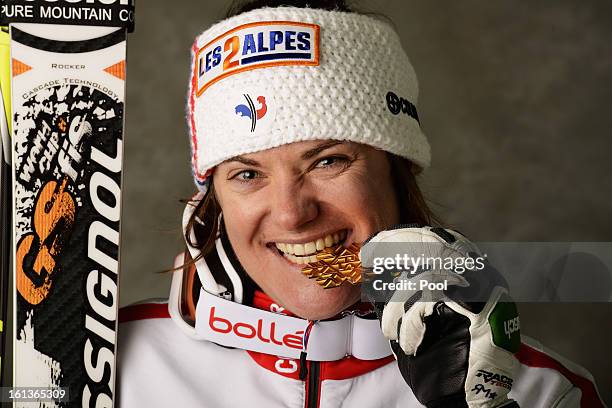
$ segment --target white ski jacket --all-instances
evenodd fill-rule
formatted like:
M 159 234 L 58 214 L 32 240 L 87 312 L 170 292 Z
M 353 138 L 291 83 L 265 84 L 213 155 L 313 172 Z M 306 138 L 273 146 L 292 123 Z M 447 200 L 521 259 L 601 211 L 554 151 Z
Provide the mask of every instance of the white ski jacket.
M 298 358 L 282 358 L 271 354 L 225 347 L 203 339 L 177 312 L 176 296 L 171 295 L 170 302 L 149 302 L 123 308 L 120 313 L 117 406 L 121 408 L 160 407 L 194 408 L 199 407 L 280 407 L 303 408 L 360 407 L 401 408 L 422 407 L 404 381 L 392 355 L 377 359 L 361 360 L 349 355 L 336 361 L 302 361 Z M 517 357 L 521 364 L 519 373 L 509 395 L 524 408 L 572 407 L 593 408 L 604 406 L 590 374 L 585 370 L 544 349 L 533 341 L 525 338 Z M 279 343 L 285 328 L 278 321 L 273 330 L 281 336 L 243 325 L 236 339 Z M 283 311 L 262 293 L 258 292 L 253 299 L 253 307 L 234 304 L 246 319 L 255 310 Z M 378 344 L 360 344 L 360 353 L 376 356 Z M 173 292 L 178 281 L 182 281 L 181 271 L 174 276 Z M 225 333 L 223 325 L 217 325 L 217 331 Z M 217 309 L 217 316 L 227 316 Z

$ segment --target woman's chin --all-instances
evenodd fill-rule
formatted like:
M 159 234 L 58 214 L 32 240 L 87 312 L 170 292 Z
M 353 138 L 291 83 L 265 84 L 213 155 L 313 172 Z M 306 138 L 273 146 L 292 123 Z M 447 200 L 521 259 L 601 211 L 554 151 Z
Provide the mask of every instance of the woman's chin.
M 361 292 L 359 288 L 355 286 L 343 285 L 337 288 L 325 289 L 320 286 L 316 285 L 314 281 L 309 281 L 308 284 L 303 286 L 297 290 L 287 291 L 279 295 L 279 301 L 288 310 L 299 317 L 310 320 L 322 320 L 332 318 L 352 305 L 359 301 Z

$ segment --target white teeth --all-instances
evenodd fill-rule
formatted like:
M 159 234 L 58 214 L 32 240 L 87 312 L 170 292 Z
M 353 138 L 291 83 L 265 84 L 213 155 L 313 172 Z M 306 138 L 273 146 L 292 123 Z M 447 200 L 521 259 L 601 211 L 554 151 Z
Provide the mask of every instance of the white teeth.
M 319 251 L 324 249 L 325 248 L 325 244 L 323 239 L 318 239 L 316 242 L 316 250 Z
M 328 247 L 333 246 L 334 242 L 333 241 L 333 237 L 331 235 L 327 235 L 324 239 L 325 246 Z
M 287 254 L 283 255 L 290 261 L 297 264 L 301 265 L 311 263 L 316 263 L 318 260 L 316 256 L 317 255 L 303 256 L 303 257 Z
M 344 230 L 342 231 L 327 235 L 314 241 L 301 244 L 275 243 L 276 247 L 280 251 L 292 262 L 299 264 L 304 264 L 317 261 L 315 253 L 328 247 L 332 247 L 337 244 L 346 237 L 348 231 Z
M 315 253 L 316 251 L 316 243 L 314 242 L 309 242 L 304 245 L 304 253 L 305 255 L 309 255 Z

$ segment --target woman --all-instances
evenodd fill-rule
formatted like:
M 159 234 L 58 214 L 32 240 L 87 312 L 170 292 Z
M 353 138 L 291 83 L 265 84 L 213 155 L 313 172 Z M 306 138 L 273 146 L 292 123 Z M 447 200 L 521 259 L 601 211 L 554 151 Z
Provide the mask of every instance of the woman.
M 380 306 L 382 329 L 371 304 L 359 302 L 361 290 L 349 267 L 357 246 L 373 235 L 399 224 L 412 225 L 375 236 L 380 242 L 397 233 L 415 240 L 431 239 L 451 249 L 468 242 L 462 235 L 440 228 L 416 228 L 436 222 L 413 178 L 430 164 L 429 144 L 420 129 L 417 111 L 418 85 L 414 71 L 392 27 L 380 19 L 352 12 L 342 1 L 267 1 L 233 7 L 229 17 L 204 32 L 194 43 L 188 112 L 193 154 L 193 171 L 200 192 L 188 205 L 183 219 L 188 250 L 178 262 L 169 303 L 140 305 L 123 310 L 120 334 L 120 406 L 232 407 L 237 406 L 455 407 L 464 406 L 499 407 L 602 406 L 594 386 L 580 368 L 568 368 L 532 346 L 517 344 L 518 332 L 511 332 L 513 344 L 505 348 L 487 340 L 496 329 L 485 320 L 496 311 L 501 292 L 492 291 L 491 300 L 477 310 L 459 302 L 441 301 L 425 311 L 425 303 Z M 323 253 L 344 261 L 321 266 Z M 514 308 L 508 320 L 519 322 Z

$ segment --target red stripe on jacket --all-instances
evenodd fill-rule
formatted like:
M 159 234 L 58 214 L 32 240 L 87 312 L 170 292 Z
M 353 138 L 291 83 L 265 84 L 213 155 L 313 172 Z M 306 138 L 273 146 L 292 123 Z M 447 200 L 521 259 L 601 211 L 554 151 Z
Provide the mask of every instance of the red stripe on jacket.
M 521 363 L 528 366 L 538 368 L 547 368 L 552 369 L 558 372 L 568 379 L 572 384 L 580 389 L 582 394 L 581 399 L 581 408 L 603 408 L 604 406 L 598 395 L 595 385 L 592 381 L 571 371 L 558 361 L 541 351 L 522 343 L 519 352 L 515 355 Z

